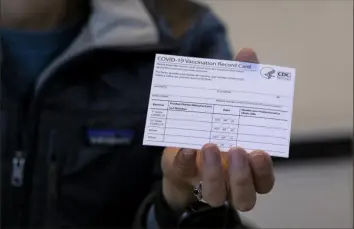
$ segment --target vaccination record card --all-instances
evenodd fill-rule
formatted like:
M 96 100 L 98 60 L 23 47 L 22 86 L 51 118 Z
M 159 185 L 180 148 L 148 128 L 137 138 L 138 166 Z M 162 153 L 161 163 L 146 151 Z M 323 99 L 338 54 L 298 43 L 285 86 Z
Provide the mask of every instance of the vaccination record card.
M 143 145 L 153 146 L 201 149 L 204 144 L 213 143 L 219 146 L 220 150 L 227 151 L 233 147 L 241 147 L 249 152 L 255 150 L 264 150 L 272 156 L 289 158 L 289 151 L 295 80 L 295 68 L 221 60 L 157 54 L 155 61 L 144 136 Z

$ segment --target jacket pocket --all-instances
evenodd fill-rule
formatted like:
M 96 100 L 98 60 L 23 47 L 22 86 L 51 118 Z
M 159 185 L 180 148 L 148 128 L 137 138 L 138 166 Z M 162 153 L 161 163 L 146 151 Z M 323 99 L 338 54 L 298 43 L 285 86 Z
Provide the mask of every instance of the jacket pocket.
M 42 125 L 45 130 L 41 131 L 43 136 L 39 139 L 46 139 L 47 146 L 41 147 L 48 149 L 47 153 L 55 156 L 62 170 L 61 173 L 64 176 L 74 174 L 85 168 L 101 158 L 110 155 L 116 160 L 129 160 L 137 156 L 137 148 L 142 148 L 142 143 L 143 133 L 146 117 L 145 111 L 139 112 L 131 112 L 127 111 L 117 112 L 102 112 L 96 113 L 83 111 L 79 113 L 47 113 L 46 120 Z M 40 142 L 43 146 L 43 141 Z
M 49 144 L 51 155 L 56 155 L 58 169 L 56 173 L 57 187 L 57 204 L 55 205 L 58 216 L 62 221 L 75 222 L 76 226 L 90 224 L 104 225 L 106 223 L 96 221 L 106 219 L 108 224 L 108 217 L 116 211 L 111 209 L 130 209 L 133 216 L 143 197 L 149 192 L 154 178 L 152 174 L 153 166 L 161 150 L 153 147 L 142 147 L 143 132 L 146 118 L 145 112 L 107 112 L 103 113 L 69 114 L 47 114 L 47 124 L 51 123 L 49 129 L 55 132 Z M 109 217 L 110 222 L 118 217 Z M 133 189 L 134 195 L 129 194 Z
M 104 157 L 118 161 L 128 161 L 135 157 L 138 152 L 136 148 L 141 148 L 142 142 L 143 132 L 146 116 L 144 112 L 126 113 L 111 113 L 107 112 L 106 114 L 90 116 L 84 119 L 77 131 L 77 135 L 74 143 L 75 147 L 74 151 L 65 156 L 66 160 L 63 169 L 63 176 L 67 175 L 74 174 L 87 167 Z

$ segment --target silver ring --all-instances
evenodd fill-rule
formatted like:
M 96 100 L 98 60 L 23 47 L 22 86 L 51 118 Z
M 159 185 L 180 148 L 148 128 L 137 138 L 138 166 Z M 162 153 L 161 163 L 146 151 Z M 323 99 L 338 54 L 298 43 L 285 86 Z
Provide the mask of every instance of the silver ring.
M 202 191 L 202 187 L 203 181 L 200 181 L 199 184 L 194 187 L 193 192 L 194 196 L 196 197 L 198 201 L 205 203 L 207 203 L 203 198 Z

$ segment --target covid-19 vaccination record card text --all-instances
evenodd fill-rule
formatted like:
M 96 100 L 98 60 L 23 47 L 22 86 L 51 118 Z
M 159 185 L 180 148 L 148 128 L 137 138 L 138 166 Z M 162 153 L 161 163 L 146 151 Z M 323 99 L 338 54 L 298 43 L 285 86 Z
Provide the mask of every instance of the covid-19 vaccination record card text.
M 227 151 L 233 147 L 241 147 L 250 152 L 254 150 L 263 150 L 273 156 L 289 158 L 289 150 L 295 79 L 295 69 L 286 67 L 247 63 L 234 61 L 198 58 L 157 54 L 156 56 L 148 108 L 143 144 L 147 146 L 177 147 L 182 148 L 201 149 L 204 144 L 213 143 L 219 146 L 220 150 Z

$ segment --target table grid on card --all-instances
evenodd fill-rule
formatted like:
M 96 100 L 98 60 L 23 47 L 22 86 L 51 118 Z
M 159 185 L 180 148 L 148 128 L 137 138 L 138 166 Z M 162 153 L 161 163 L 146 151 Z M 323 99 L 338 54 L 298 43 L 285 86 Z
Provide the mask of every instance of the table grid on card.
M 289 138 L 285 137 L 288 132 L 289 122 L 287 118 L 287 111 L 239 106 L 232 106 L 213 104 L 163 100 L 151 100 L 148 113 L 145 133 L 144 144 L 151 145 L 172 146 L 178 144 L 178 145 L 195 146 L 194 148 L 200 149 L 205 143 L 213 143 L 219 146 L 223 150 L 227 150 L 233 147 L 242 147 L 249 151 L 254 150 L 261 149 L 273 154 L 281 155 L 287 153 L 289 145 Z

